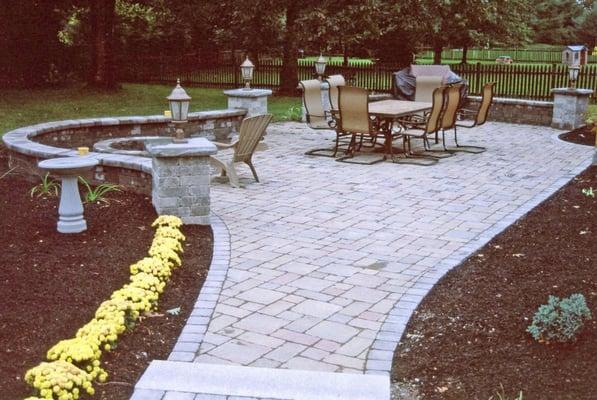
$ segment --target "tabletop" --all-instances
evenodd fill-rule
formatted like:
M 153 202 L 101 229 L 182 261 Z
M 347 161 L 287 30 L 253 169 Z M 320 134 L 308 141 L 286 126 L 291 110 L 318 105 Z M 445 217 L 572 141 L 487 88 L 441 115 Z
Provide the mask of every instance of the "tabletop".
M 429 110 L 433 107 L 431 103 L 399 100 L 384 100 L 380 101 L 369 103 L 369 114 L 386 118 L 395 118 L 419 112 Z

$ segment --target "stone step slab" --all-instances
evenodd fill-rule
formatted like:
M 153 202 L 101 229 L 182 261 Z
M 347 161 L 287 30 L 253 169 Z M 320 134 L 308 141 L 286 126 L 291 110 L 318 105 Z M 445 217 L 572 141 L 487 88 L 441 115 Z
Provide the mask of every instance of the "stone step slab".
M 225 399 L 231 396 L 242 398 L 282 400 L 390 400 L 390 381 L 388 375 L 368 375 L 312 371 L 264 368 L 154 360 L 137 383 L 131 400 L 160 400 L 166 398 L 210 398 Z

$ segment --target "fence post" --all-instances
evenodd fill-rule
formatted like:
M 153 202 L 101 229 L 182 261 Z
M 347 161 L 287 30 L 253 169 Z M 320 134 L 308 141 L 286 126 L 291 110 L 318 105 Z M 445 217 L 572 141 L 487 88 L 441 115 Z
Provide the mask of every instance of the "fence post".
M 475 72 L 475 83 L 476 81 L 475 88 L 476 94 L 481 93 L 481 89 L 480 91 L 481 86 L 480 82 L 481 78 L 481 63 L 479 62 L 477 62 Z
M 555 88 L 556 82 L 555 84 L 556 78 L 556 71 L 557 67 L 555 63 L 553 63 L 551 67 L 551 74 L 550 85 L 549 89 L 551 89 Z

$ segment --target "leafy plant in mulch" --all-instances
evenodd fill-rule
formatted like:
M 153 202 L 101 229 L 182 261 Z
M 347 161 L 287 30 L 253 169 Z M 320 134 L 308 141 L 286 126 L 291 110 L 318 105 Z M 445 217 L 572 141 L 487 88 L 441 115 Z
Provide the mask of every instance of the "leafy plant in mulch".
M 121 190 L 119 185 L 108 183 L 101 184 L 93 188 L 91 186 L 88 181 L 83 178 L 79 176 L 78 178 L 80 182 L 85 186 L 86 191 L 84 195 L 84 203 L 102 202 L 106 203 L 108 201 L 105 197 L 107 193 Z
M 572 294 L 570 297 L 562 299 L 555 296 L 549 296 L 548 303 L 540 306 L 533 319 L 532 324 L 526 329 L 535 339 L 541 343 L 560 342 L 570 342 L 575 341 L 583 326 L 585 321 L 592 318 L 591 312 L 587 306 L 585 298 L 582 294 Z
M 31 197 L 35 196 L 39 197 L 44 196 L 58 196 L 60 189 L 60 184 L 49 177 L 49 173 L 46 173 L 44 176 L 40 177 L 41 183 L 33 187 L 30 192 Z

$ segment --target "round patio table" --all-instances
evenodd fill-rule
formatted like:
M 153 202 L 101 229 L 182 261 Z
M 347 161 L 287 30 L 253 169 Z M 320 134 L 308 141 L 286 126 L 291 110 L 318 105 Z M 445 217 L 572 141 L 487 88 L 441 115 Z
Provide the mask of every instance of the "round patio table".
M 79 192 L 77 179 L 79 175 L 99 164 L 94 157 L 64 157 L 44 160 L 38 163 L 39 168 L 43 169 L 61 178 L 62 183 L 59 207 L 59 219 L 57 225 L 58 232 L 63 233 L 77 233 L 87 230 L 87 225 L 83 215 L 84 211 Z

